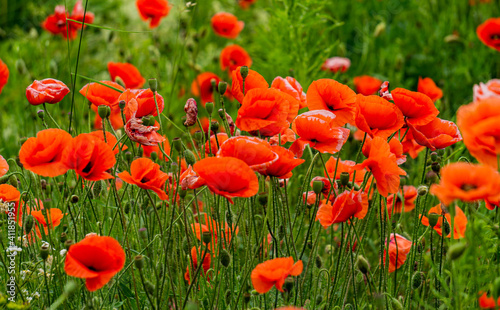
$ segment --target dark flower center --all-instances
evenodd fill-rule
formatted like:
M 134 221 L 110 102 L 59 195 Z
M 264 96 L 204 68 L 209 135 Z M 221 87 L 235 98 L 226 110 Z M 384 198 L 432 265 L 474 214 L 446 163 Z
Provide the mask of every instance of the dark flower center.
M 473 190 L 477 188 L 477 186 L 473 184 L 463 184 L 461 187 L 462 190 L 467 192 L 471 190 Z
M 92 162 L 89 161 L 89 162 L 86 166 L 82 171 L 82 172 L 87 173 L 89 173 L 92 167 Z

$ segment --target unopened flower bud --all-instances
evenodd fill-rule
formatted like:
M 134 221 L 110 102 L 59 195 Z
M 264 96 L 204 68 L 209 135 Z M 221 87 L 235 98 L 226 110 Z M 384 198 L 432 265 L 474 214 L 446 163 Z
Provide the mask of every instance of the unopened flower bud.
M 63 231 L 60 235 L 60 242 L 64 244 L 66 242 L 67 238 L 67 234 L 64 232 Z
M 243 294 L 243 298 L 244 304 L 248 304 L 250 300 L 251 297 L 250 293 L 247 292 Z
M 356 262 L 356 266 L 362 273 L 366 275 L 369 271 L 369 265 L 367 260 L 361 255 L 359 255 Z
M 349 178 L 350 176 L 348 172 L 342 172 L 340 175 L 340 183 L 342 186 L 346 186 L 349 182 Z
M 438 156 L 437 152 L 431 152 L 430 157 L 432 162 L 436 162 L 438 160 Z
M 92 193 L 96 198 L 99 197 L 102 191 L 103 187 L 102 181 L 96 181 L 92 189 Z
M 10 175 L 8 180 L 9 184 L 16 188 L 18 187 L 18 181 L 15 175 Z
M 64 243 L 64 247 L 65 245 L 66 250 L 69 250 L 70 246 L 72 246 L 74 244 L 73 240 L 69 239 L 70 240 L 66 240 Z
M 447 259 L 452 261 L 457 259 L 461 257 L 467 248 L 467 244 L 464 242 L 460 242 L 454 244 L 449 247 L 447 255 Z
M 72 195 L 71 198 L 71 203 L 75 204 L 76 203 L 79 201 L 79 197 L 76 195 Z
M 125 83 L 121 77 L 120 76 L 116 76 L 115 78 L 115 82 L 121 86 L 125 88 L 126 87 Z
M 260 205 L 265 206 L 267 205 L 268 199 L 268 195 L 266 194 L 260 194 L 258 197 L 258 201 Z
M 158 83 L 156 79 L 149 79 L 149 87 L 154 94 L 156 92 L 158 87 Z
M 147 126 L 154 126 L 156 121 L 154 117 L 152 115 L 149 115 L 142 117 L 142 125 Z
M 324 185 L 325 184 L 321 181 L 317 180 L 313 182 L 313 190 L 317 195 L 321 193 L 323 189 Z
M 131 162 L 133 158 L 133 154 L 129 151 L 125 152 L 125 157 L 126 161 L 130 162 L 130 160 Z
M 111 110 L 109 106 L 103 105 L 99 105 L 98 108 L 98 115 L 103 119 L 108 118 L 110 116 Z
M 442 231 L 446 237 L 447 236 L 451 233 L 451 227 L 447 220 L 445 219 L 443 222 L 442 229 Z
M 422 272 L 418 271 L 416 271 L 413 275 L 411 280 L 412 282 L 412 287 L 414 290 L 419 289 L 424 279 L 424 275 Z
M 118 105 L 119 105 L 120 110 L 123 110 L 124 109 L 126 105 L 126 101 L 122 100 L 120 100 Z
M 158 153 L 156 151 L 152 151 L 150 154 L 150 158 L 154 161 L 156 162 L 158 159 Z
M 500 277 L 497 277 L 494 282 L 493 285 L 493 293 L 492 291 L 493 296 L 500 297 Z
M 45 115 L 45 111 L 43 110 L 38 110 L 37 112 L 37 116 L 42 120 L 44 120 Z
M 73 294 L 78 289 L 79 285 L 74 281 L 70 281 L 64 286 L 64 290 L 63 291 L 66 296 L 69 296 Z
M 46 190 L 47 186 L 47 181 L 45 179 L 41 179 L 40 183 L 42 190 Z
M 439 173 L 441 168 L 440 164 L 437 162 L 433 162 L 431 166 L 433 172 L 434 171 L 435 173 Z
M 32 215 L 31 214 L 27 216 L 24 224 L 25 234 L 28 235 L 31 231 L 34 225 L 34 219 Z
M 417 188 L 417 192 L 419 196 L 425 196 L 428 192 L 428 187 L 424 185 L 422 185 Z
M 214 107 L 214 103 L 212 102 L 208 102 L 205 104 L 205 108 L 208 114 L 211 115 L 212 115 Z
M 41 247 L 40 253 L 40 257 L 44 260 L 46 260 L 47 259 L 49 255 L 50 247 L 47 243 L 44 243 Z
M 243 81 L 248 76 L 249 72 L 249 68 L 246 66 L 241 66 L 240 69 L 240 73 L 242 77 Z
M 135 266 L 138 270 L 142 270 L 144 266 L 144 259 L 142 255 L 138 255 L 134 257 L 134 262 Z
M 190 150 L 186 149 L 185 151 L 184 149 L 184 154 L 183 154 L 187 164 L 190 165 L 194 165 L 196 163 L 196 159 L 194 153 Z
M 139 237 L 143 240 L 147 240 L 148 236 L 147 229 L 144 227 L 138 230 Z
M 219 128 L 219 123 L 215 120 L 213 120 L 210 125 L 211 132 L 212 131 L 215 135 L 218 132 Z
M 223 81 L 220 81 L 218 85 L 218 91 L 220 95 L 224 95 L 226 91 L 227 87 L 227 83 Z
M 179 196 L 182 200 L 183 199 L 185 198 L 187 194 L 187 190 L 181 190 L 183 189 L 179 190 Z
M 322 268 L 323 263 L 321 258 L 318 254 L 315 258 L 315 264 L 318 269 Z
M 294 283 L 294 279 L 291 277 L 287 277 L 284 282 L 283 287 L 285 291 L 289 292 L 293 289 Z
M 440 215 L 435 213 L 430 213 L 428 216 L 429 224 L 433 229 L 437 224 L 438 221 L 440 217 Z
M 223 249 L 220 254 L 220 257 L 221 263 L 224 267 L 228 267 L 231 261 L 231 257 L 227 250 Z

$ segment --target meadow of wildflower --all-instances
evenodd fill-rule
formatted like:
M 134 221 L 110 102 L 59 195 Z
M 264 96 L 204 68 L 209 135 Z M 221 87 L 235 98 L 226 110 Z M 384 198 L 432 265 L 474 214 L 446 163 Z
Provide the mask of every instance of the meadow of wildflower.
M 444 1 L 432 0 L 347 1 L 295 0 L 225 0 L 203 1 L 155 0 L 61 0 L 17 1 L 0 2 L 0 309 L 500 309 L 500 2 L 495 0 Z

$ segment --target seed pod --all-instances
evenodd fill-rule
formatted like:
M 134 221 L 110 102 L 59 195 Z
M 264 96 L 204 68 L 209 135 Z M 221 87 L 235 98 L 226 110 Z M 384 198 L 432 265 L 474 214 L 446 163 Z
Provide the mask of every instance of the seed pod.
M 433 229 L 437 224 L 438 221 L 440 217 L 440 215 L 435 213 L 430 213 L 428 216 L 429 224 Z
M 467 248 L 467 244 L 464 242 L 459 242 L 461 243 L 456 243 L 449 247 L 447 255 L 447 259 L 451 261 L 452 261 L 456 260 L 461 257 Z
M 325 184 L 321 181 L 318 180 L 313 182 L 313 191 L 316 192 L 314 193 L 318 195 L 322 192 L 324 185 Z
M 202 233 L 202 238 L 204 244 L 209 244 L 212 240 L 212 236 L 211 232 L 207 231 Z
M 120 110 L 123 111 L 126 105 L 126 101 L 122 100 L 120 100 L 118 105 L 119 105 Z
M 205 108 L 209 116 L 211 116 L 213 112 L 214 107 L 214 103 L 212 102 L 208 102 L 205 104 Z
M 142 255 L 138 255 L 134 257 L 134 261 L 135 265 L 138 270 L 142 270 L 144 266 L 144 259 Z
M 348 172 L 342 172 L 340 175 L 340 183 L 342 186 L 346 186 L 349 182 L 349 178 L 350 176 Z
M 146 115 L 148 116 L 144 116 L 140 119 L 142 120 L 142 125 L 147 126 L 154 126 L 156 121 L 154 117 L 151 115 Z
M 224 95 L 226 91 L 227 87 L 227 83 L 223 81 L 220 81 L 218 85 L 218 91 L 220 95 Z
M 49 245 L 46 243 L 45 243 L 41 246 L 40 253 L 40 257 L 44 260 L 46 260 L 48 258 L 50 249 Z
M 215 120 L 213 120 L 210 125 L 210 129 L 215 135 L 218 132 L 219 128 L 219 123 Z
M 424 185 L 422 185 L 417 188 L 417 192 L 419 196 L 425 196 L 428 192 L 428 187 Z
M 223 249 L 220 254 L 220 257 L 221 263 L 224 267 L 228 267 L 231 261 L 231 257 L 227 250 Z
M 109 106 L 103 105 L 99 105 L 98 108 L 98 115 L 103 119 L 108 118 L 110 116 L 111 110 Z
M 243 81 L 248 76 L 249 72 L 249 68 L 246 66 L 241 66 L 240 69 L 240 73 L 242 77 Z
M 283 287 L 285 291 L 289 292 L 293 289 L 294 285 L 294 279 L 291 277 L 287 277 L 284 282 Z

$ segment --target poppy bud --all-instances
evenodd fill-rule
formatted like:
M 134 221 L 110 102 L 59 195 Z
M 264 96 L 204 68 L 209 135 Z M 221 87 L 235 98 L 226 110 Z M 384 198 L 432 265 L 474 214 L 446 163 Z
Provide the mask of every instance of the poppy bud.
M 175 150 L 180 153 L 182 150 L 182 140 L 179 138 L 174 138 L 172 141 L 172 145 Z
M 126 105 L 126 101 L 122 100 L 120 100 L 118 105 L 119 105 L 120 110 L 124 111 L 122 110 L 124 109 Z
M 210 127 L 211 131 L 215 134 L 218 132 L 219 128 L 219 123 L 215 120 L 214 119 L 211 123 Z
M 436 162 L 438 160 L 438 156 L 437 152 L 431 152 L 430 157 L 432 162 Z
M 249 73 L 249 68 L 246 66 L 241 66 L 240 69 L 240 73 L 242 77 L 243 80 L 245 80 Z
M 205 104 L 205 108 L 208 114 L 211 115 L 212 115 L 212 114 L 214 107 L 214 103 L 212 102 L 208 102 Z
M 127 151 L 126 153 L 125 151 L 125 157 L 126 161 L 130 162 L 132 160 L 133 156 L 131 152 Z
M 250 300 L 251 296 L 248 292 L 247 292 L 243 294 L 243 300 L 245 304 L 248 304 Z
M 49 245 L 47 243 L 43 243 L 45 244 L 42 244 L 40 252 L 40 257 L 44 260 L 46 260 L 48 258 L 50 249 Z
M 320 294 L 319 293 L 316 297 L 316 305 L 322 304 L 321 303 L 323 300 L 323 296 Z
M 98 115 L 103 119 L 108 118 L 110 116 L 111 110 L 109 106 L 104 105 L 100 105 L 99 107 L 98 105 Z
M 228 209 L 226 213 L 226 221 L 229 226 L 231 226 L 233 222 L 233 215 L 230 209 Z
M 419 196 L 425 196 L 428 192 L 428 187 L 424 185 L 422 185 L 417 188 L 417 192 Z
M 284 282 L 283 287 L 285 291 L 289 292 L 293 289 L 294 283 L 294 279 L 291 277 L 287 277 Z
M 139 236 L 142 240 L 147 240 L 148 236 L 147 231 L 147 229 L 143 227 L 138 230 Z
M 225 249 L 221 251 L 220 256 L 221 263 L 224 267 L 228 267 L 231 261 L 231 257 L 229 253 Z
M 45 111 L 43 110 L 38 110 L 37 112 L 37 116 L 42 120 L 44 120 L 45 115 Z
M 322 263 L 323 263 L 321 258 L 318 254 L 315 258 L 315 264 L 318 269 L 322 268 Z
M 181 190 L 183 189 L 179 190 L 179 196 L 182 200 L 183 199 L 185 198 L 187 194 L 187 190 Z
M 187 149 L 185 150 L 184 151 L 184 157 L 188 165 L 194 165 L 196 163 L 196 159 L 195 156 L 191 150 Z
M 142 117 L 142 125 L 147 126 L 154 126 L 155 124 L 155 119 L 152 115 L 149 115 Z
M 348 172 L 342 172 L 340 175 L 340 183 L 342 186 L 346 186 L 349 182 L 349 176 L 350 176 Z
M 203 138 L 203 136 L 201 132 L 202 131 L 196 131 L 193 135 L 194 138 L 196 142 L 201 143 Z
M 121 86 L 125 88 L 126 88 L 126 86 L 123 80 L 120 76 L 116 76 L 115 78 L 115 82 Z
M 11 185 L 16 188 L 18 187 L 18 182 L 17 178 L 13 175 L 10 175 L 9 179 L 8 180 L 10 185 Z
M 34 219 L 32 215 L 28 215 L 26 218 L 24 225 L 25 233 L 27 236 L 30 233 L 32 228 L 33 228 L 34 224 Z
M 73 240 L 69 239 L 70 240 L 66 240 L 64 243 L 64 247 L 67 249 L 65 250 L 69 250 L 70 246 L 74 244 Z
M 435 162 L 431 164 L 432 171 L 434 171 L 435 173 L 439 173 L 441 168 L 440 164 L 436 162 Z
M 142 270 L 144 266 L 144 260 L 142 255 L 138 255 L 134 257 L 134 261 L 135 265 L 138 270 Z
M 212 240 L 212 236 L 211 232 L 207 231 L 205 232 L 203 232 L 202 236 L 202 240 L 204 244 L 209 244 Z
M 60 242 L 64 244 L 66 242 L 67 238 L 67 234 L 64 232 L 62 232 L 60 236 Z
M 149 294 L 153 295 L 155 291 L 155 285 L 149 281 L 146 280 L 144 284 L 146 290 Z
M 174 174 L 177 174 L 178 170 L 178 164 L 174 163 L 173 162 L 170 168 L 170 172 Z
M 313 190 L 315 193 L 317 195 L 321 193 L 323 189 L 324 185 L 325 184 L 321 181 L 317 180 L 313 182 Z
M 102 186 L 103 188 L 102 181 L 96 181 L 92 189 L 92 193 L 95 198 L 99 197 L 102 191 Z
M 453 261 L 461 257 L 467 248 L 467 244 L 464 242 L 458 242 L 460 243 L 456 243 L 450 246 L 448 250 L 447 257 L 448 260 Z
M 267 205 L 268 197 L 268 195 L 266 194 L 260 194 L 258 197 L 258 201 L 260 205 L 265 206 Z
M 227 87 L 227 83 L 223 81 L 220 81 L 218 85 L 218 91 L 220 95 L 224 95 L 226 91 Z
M 394 298 L 391 298 L 392 309 L 395 310 L 403 310 L 403 307 L 401 303 L 398 299 Z
M 149 87 L 154 94 L 156 92 L 158 87 L 158 83 L 156 79 L 150 79 L 148 81 L 149 83 Z
M 71 203 L 75 204 L 76 203 L 79 201 L 79 197 L 76 195 L 72 195 L 71 198 Z
M 63 291 L 66 296 L 69 296 L 73 294 L 78 289 L 79 285 L 74 281 L 70 281 L 64 286 L 64 290 Z
M 158 155 L 156 151 L 152 151 L 150 154 L 150 158 L 154 161 L 156 162 L 158 159 Z
M 401 177 L 400 180 L 400 187 L 402 187 L 406 185 L 407 183 L 407 178 L 405 177 Z
M 442 149 L 437 149 L 437 154 L 441 157 L 445 155 L 446 151 L 444 148 Z
M 0 184 L 4 184 L 8 182 L 9 176 L 5 175 L 7 176 L 0 177 Z
M 413 274 L 411 281 L 412 281 L 412 287 L 414 290 L 418 289 L 421 285 L 424 279 L 424 275 L 423 272 L 417 271 Z
M 451 233 L 451 229 L 450 225 L 446 219 L 443 221 L 442 230 L 445 236 L 447 236 Z
M 361 255 L 359 255 L 356 262 L 356 266 L 362 273 L 366 275 L 369 271 L 369 264 L 367 260 Z
M 47 181 L 45 179 L 41 179 L 40 183 L 42 190 L 45 190 L 47 187 Z

